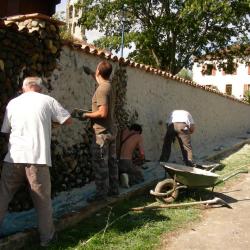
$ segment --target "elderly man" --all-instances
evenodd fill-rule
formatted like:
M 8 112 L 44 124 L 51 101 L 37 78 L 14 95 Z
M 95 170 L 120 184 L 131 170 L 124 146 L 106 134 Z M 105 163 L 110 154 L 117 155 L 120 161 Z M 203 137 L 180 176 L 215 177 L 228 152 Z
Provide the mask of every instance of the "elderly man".
M 194 121 L 191 115 L 188 111 L 182 110 L 175 110 L 170 113 L 170 114 L 167 120 L 167 131 L 165 136 L 161 154 L 160 159 L 160 161 L 168 162 L 171 152 L 171 145 L 174 141 L 176 137 L 177 138 L 180 146 L 183 158 L 185 165 L 189 166 L 193 166 L 192 156 L 191 135 L 194 131 L 195 127 Z
M 30 189 L 30 193 L 36 210 L 38 215 L 38 225 L 40 236 L 40 242 L 41 246 L 47 246 L 54 238 L 55 232 L 52 215 L 51 194 L 51 185 L 49 168 L 51 165 L 51 154 L 50 150 L 51 136 L 51 128 L 52 122 L 60 124 L 71 124 L 71 118 L 69 112 L 62 107 L 54 98 L 40 93 L 42 89 L 42 79 L 38 77 L 26 77 L 23 82 L 23 94 L 11 100 L 7 105 L 4 120 L 2 125 L 1 132 L 9 134 L 9 142 L 8 151 L 5 157 L 1 175 L 0 190 L 0 226 L 3 220 L 4 215 L 13 196 L 22 183 L 27 180 Z
M 116 133 L 116 129 L 114 121 L 114 114 L 113 96 L 112 87 L 109 79 L 112 72 L 112 65 L 106 61 L 101 61 L 98 65 L 95 72 L 91 71 L 88 67 L 84 67 L 85 73 L 92 75 L 98 84 L 97 88 L 92 99 L 92 112 L 84 113 L 82 118 L 90 118 L 93 122 L 93 128 L 95 133 L 95 137 L 92 146 L 93 168 L 94 166 L 95 174 L 96 194 L 88 199 L 89 202 L 104 200 L 109 196 L 118 195 L 119 191 L 118 168 L 116 160 L 116 146 L 115 141 Z

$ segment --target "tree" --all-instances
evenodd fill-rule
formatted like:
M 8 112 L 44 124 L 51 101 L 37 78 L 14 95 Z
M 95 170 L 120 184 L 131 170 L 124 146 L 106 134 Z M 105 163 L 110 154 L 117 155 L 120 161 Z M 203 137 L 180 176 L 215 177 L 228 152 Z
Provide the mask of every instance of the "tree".
M 250 0 L 86 0 L 78 6 L 83 9 L 83 14 L 80 22 L 88 29 L 97 29 L 106 35 L 102 38 L 95 41 L 95 45 L 119 51 L 121 40 L 121 19 L 122 11 L 125 5 L 125 47 L 130 47 L 133 42 L 135 45 L 135 50 L 130 53 L 128 57 L 138 62 L 155 66 L 175 74 L 179 72 L 183 67 L 187 68 L 191 66 L 193 56 L 198 57 L 216 50 L 222 49 L 229 45 L 236 44 L 249 43 L 250 11 Z

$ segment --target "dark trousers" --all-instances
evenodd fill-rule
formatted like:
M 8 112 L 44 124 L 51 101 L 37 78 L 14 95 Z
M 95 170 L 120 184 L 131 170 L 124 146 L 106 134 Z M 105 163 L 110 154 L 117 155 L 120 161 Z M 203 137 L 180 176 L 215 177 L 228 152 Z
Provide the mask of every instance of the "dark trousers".
M 108 193 L 115 194 L 119 192 L 119 188 L 118 167 L 116 157 L 116 146 L 115 141 L 110 134 L 100 134 L 96 135 L 92 145 L 92 162 L 95 173 L 96 196 L 103 197 L 107 197 Z
M 176 137 L 177 138 L 180 146 L 183 158 L 184 163 L 188 166 L 192 166 L 192 155 L 191 136 L 190 131 L 188 126 L 184 123 L 183 123 L 177 122 L 179 123 L 172 123 L 167 126 L 167 131 L 165 136 L 161 154 L 160 159 L 160 161 L 168 162 L 171 152 L 171 145 L 174 141 Z

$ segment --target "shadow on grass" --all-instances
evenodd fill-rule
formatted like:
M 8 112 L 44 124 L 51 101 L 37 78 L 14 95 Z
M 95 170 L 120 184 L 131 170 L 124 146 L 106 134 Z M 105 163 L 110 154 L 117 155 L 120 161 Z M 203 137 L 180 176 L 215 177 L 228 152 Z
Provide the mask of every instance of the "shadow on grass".
M 169 217 L 163 215 L 158 211 L 153 210 L 146 213 L 136 213 L 129 210 L 133 207 L 142 206 L 154 202 L 151 196 L 147 195 L 143 195 L 138 197 L 128 200 L 123 201 L 117 204 L 112 207 L 107 207 L 101 210 L 72 228 L 71 228 L 59 233 L 58 237 L 58 241 L 46 249 L 75 249 L 76 246 L 79 246 L 79 242 L 85 242 L 90 238 L 99 234 L 94 241 L 99 243 L 97 244 L 101 244 L 102 239 L 101 238 L 103 232 L 102 231 L 106 226 L 108 221 L 109 224 L 116 220 L 116 222 L 110 226 L 107 231 L 111 230 L 118 235 L 126 234 L 133 230 L 142 228 L 147 224 L 153 222 L 157 222 L 165 220 L 169 220 Z M 28 245 L 25 247 L 29 246 L 29 250 L 42 249 L 37 244 L 32 246 Z M 84 245 L 83 243 L 81 249 L 85 249 Z M 120 220 L 119 217 L 122 217 Z M 125 215 L 124 217 L 121 216 Z
M 221 199 L 230 204 L 233 203 L 237 202 L 238 200 L 231 197 L 223 193 L 217 192 L 207 189 L 191 189 L 191 188 L 182 191 L 179 196 L 177 202 L 181 202 L 179 203 L 189 200 L 200 201 L 204 201 L 213 199 L 213 198 L 217 197 Z

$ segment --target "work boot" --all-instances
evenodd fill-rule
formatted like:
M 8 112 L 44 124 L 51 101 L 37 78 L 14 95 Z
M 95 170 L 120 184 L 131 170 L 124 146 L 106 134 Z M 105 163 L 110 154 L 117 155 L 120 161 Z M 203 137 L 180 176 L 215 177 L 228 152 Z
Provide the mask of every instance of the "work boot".
M 129 177 L 127 173 L 122 173 L 120 176 L 121 187 L 125 188 L 129 188 L 130 187 L 129 184 Z

